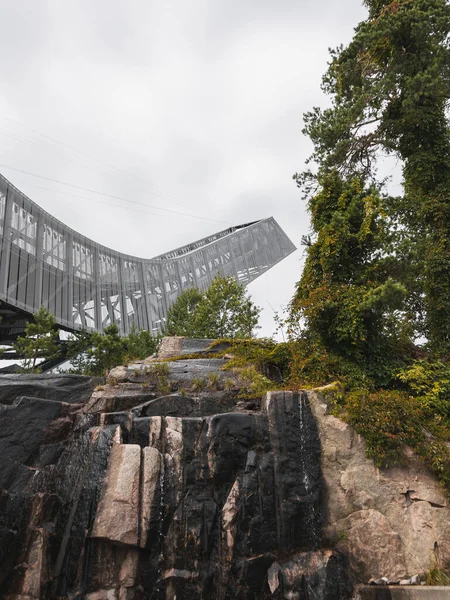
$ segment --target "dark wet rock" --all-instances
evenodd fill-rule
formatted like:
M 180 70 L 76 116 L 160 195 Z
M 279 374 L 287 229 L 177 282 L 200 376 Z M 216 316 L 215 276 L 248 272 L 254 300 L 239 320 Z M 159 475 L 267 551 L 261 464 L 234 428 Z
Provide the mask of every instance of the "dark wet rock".
M 341 600 L 351 597 L 344 581 L 341 556 L 320 548 L 322 485 L 317 428 L 305 394 L 283 392 L 271 393 L 264 400 L 239 398 L 239 390 L 205 389 L 180 394 L 180 385 L 191 387 L 194 379 L 216 373 L 222 382 L 233 375 L 222 371 L 223 359 L 182 360 L 169 363 L 168 377 L 178 386 L 173 393 L 158 391 L 159 382 L 149 381 L 148 365 L 136 365 L 144 384 L 136 384 L 134 367 L 127 369 L 127 380 L 97 389 L 90 399 L 69 394 L 71 402 L 21 395 L 2 405 L 0 413 L 0 553 L 0 597 L 10 600 L 67 599 L 110 600 L 162 600 L 216 598 L 223 600 L 267 600 L 271 598 L 319 598 Z M 196 340 L 188 349 L 200 351 Z
M 185 394 L 175 393 L 158 397 L 138 405 L 131 409 L 134 418 L 148 416 L 177 416 L 181 417 L 214 415 L 214 414 L 233 410 L 236 406 L 236 392 L 212 391 L 208 390 L 194 395 L 190 394 Z M 259 408 L 259 402 L 252 401 L 254 407 Z
M 289 392 L 269 392 L 265 399 L 265 408 L 269 422 L 269 435 L 275 458 L 274 476 L 280 513 L 285 516 L 279 523 L 278 534 L 281 546 L 287 549 L 303 547 L 305 550 L 318 548 L 320 542 L 319 535 L 321 520 L 321 493 L 323 489 L 320 463 L 321 453 L 317 427 L 310 410 L 307 393 L 296 394 Z
M 217 358 L 197 358 L 195 359 L 181 359 L 176 361 L 160 362 L 153 362 L 149 364 L 144 364 L 140 363 L 130 364 L 127 369 L 127 380 L 130 382 L 148 383 L 156 385 L 160 379 L 157 365 L 163 364 L 167 372 L 167 376 L 168 380 L 177 386 L 190 390 L 200 380 L 206 387 L 208 384 L 208 377 L 213 374 L 218 378 L 218 381 L 222 383 L 229 379 L 233 379 L 234 375 L 229 371 L 223 371 L 222 369 L 227 363 L 227 359 Z
M 83 412 L 87 414 L 97 414 L 111 412 L 117 412 L 130 409 L 139 404 L 142 404 L 156 398 L 158 394 L 154 390 L 143 389 L 141 385 L 137 384 L 123 384 L 115 386 L 109 385 L 104 385 L 98 386 L 84 407 Z
M 96 385 L 100 382 L 100 378 L 88 377 L 77 375 L 19 374 L 21 375 L 0 375 L 0 404 L 12 404 L 16 398 L 23 396 L 32 396 L 32 397 L 69 403 L 84 403 L 88 401 Z
M 60 402 L 28 397 L 17 397 L 12 404 L 0 405 L 0 489 L 7 489 L 15 486 L 20 479 L 20 485 L 25 485 L 25 482 L 33 476 L 33 463 L 38 458 L 46 439 L 50 434 L 49 428 L 52 422 L 64 420 L 64 416 L 66 407 Z
M 273 563 L 268 570 L 268 581 L 270 590 L 274 599 L 296 598 L 310 600 L 333 600 L 348 597 L 351 591 L 346 578 L 345 563 L 344 557 L 330 550 L 320 550 L 313 552 L 306 552 L 295 555 L 286 561 Z
M 113 437 L 113 430 L 109 428 L 91 430 L 63 450 L 57 463 L 33 469 L 33 477 L 20 486 L 22 479 L 20 471 L 13 485 L 1 494 L 0 527 L 0 548 L 8 549 L 3 561 L 0 553 L 0 596 L 14 598 L 41 598 L 68 597 L 67 591 L 72 588 L 85 559 L 86 547 L 86 535 L 96 508 L 99 487 L 102 482 Z

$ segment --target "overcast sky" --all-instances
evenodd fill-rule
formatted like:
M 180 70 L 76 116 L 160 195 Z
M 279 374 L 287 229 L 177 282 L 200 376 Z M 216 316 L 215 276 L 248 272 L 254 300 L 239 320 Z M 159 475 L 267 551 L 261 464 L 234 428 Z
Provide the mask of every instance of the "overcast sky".
M 0 172 L 43 208 L 73 228 L 105 245 L 147 259 L 230 226 L 273 216 L 300 249 L 248 287 L 255 302 L 263 308 L 261 335 L 273 334 L 272 309 L 279 311 L 290 301 L 302 269 L 301 236 L 310 230 L 304 206 L 291 174 L 302 169 L 312 147 L 301 132 L 303 112 L 326 102 L 319 89 L 328 58 L 328 48 L 350 41 L 354 26 L 366 16 L 361 0 L 239 0 L 76 0 L 0 0 L 1 35 L 0 49 Z M 144 206 L 63 185 L 55 180 L 148 205 Z

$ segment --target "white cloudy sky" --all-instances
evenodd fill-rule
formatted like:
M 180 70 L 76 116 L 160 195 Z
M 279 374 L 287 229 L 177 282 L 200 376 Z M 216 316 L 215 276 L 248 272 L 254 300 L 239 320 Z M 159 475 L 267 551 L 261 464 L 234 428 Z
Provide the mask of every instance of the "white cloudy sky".
M 303 112 L 325 101 L 320 92 L 320 81 L 328 59 L 327 48 L 350 41 L 354 25 L 366 16 L 361 0 L 271 0 L 94 0 L 0 0 L 0 172 L 41 206 L 73 228 L 103 244 L 146 259 L 232 225 L 273 216 L 300 249 L 248 287 L 255 302 L 263 308 L 262 335 L 273 334 L 272 308 L 279 311 L 291 298 L 302 267 L 301 235 L 308 233 L 308 218 L 291 174 L 302 169 L 311 147 L 301 133 Z M 54 180 L 145 204 L 140 205 L 63 185 Z M 41 179 L 19 171 L 41 175 Z

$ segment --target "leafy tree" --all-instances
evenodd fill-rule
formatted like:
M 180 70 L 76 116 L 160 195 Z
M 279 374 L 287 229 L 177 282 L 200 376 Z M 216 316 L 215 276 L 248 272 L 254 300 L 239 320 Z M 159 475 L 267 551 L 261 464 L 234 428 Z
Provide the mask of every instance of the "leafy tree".
M 168 311 L 167 321 L 168 325 L 167 332 L 171 335 L 184 335 L 202 338 L 240 338 L 251 337 L 257 324 L 260 311 L 248 296 L 244 286 L 240 284 L 232 277 L 224 277 L 219 274 L 215 277 L 210 286 L 204 293 L 192 288 L 183 292 Z
M 228 338 L 239 338 L 252 337 L 253 331 L 257 325 L 260 310 L 252 301 L 248 295 L 244 286 L 240 284 L 232 277 L 224 277 L 218 274 L 204 294 L 195 312 L 195 320 L 197 329 L 201 337 Z
M 365 186 L 360 176 L 345 181 L 336 170 L 320 178 L 320 191 L 309 200 L 309 209 L 316 240 L 308 248 L 304 270 L 291 306 L 291 319 L 302 321 L 310 340 L 326 350 L 347 359 L 358 362 L 369 372 L 378 378 L 386 377 L 386 371 L 392 370 L 403 341 L 401 316 L 399 312 L 406 292 L 404 287 L 390 277 L 388 267 L 390 258 L 383 250 L 388 244 L 390 234 L 383 216 L 383 199 L 376 185 Z
M 450 490 L 448 443 L 450 428 L 449 390 L 450 296 L 450 136 L 448 105 L 450 94 L 450 6 L 446 0 L 364 0 L 370 15 L 356 27 L 354 37 L 348 46 L 332 51 L 330 65 L 323 79 L 323 91 L 330 97 L 331 106 L 323 111 L 317 107 L 305 115 L 305 130 L 315 146 L 310 160 L 317 168 L 293 176 L 308 198 L 314 236 L 307 250 L 306 265 L 291 306 L 290 329 L 300 326 L 300 336 L 292 343 L 291 380 L 299 385 L 328 383 L 336 378 L 347 388 L 344 395 L 336 384 L 333 388 L 335 412 L 352 424 L 366 439 L 369 456 L 382 466 L 401 460 L 403 445 L 410 444 Z M 387 153 L 396 156 L 402 163 L 404 195 L 398 199 L 382 195 L 376 182 L 378 161 Z M 411 342 L 424 334 L 429 342 L 426 353 Z
M 19 356 L 23 357 L 23 366 L 25 370 L 33 372 L 39 372 L 39 367 L 36 362 L 40 358 L 50 358 L 54 356 L 57 350 L 57 340 L 59 331 L 55 327 L 55 319 L 52 313 L 42 306 L 33 316 L 33 321 L 28 322 L 25 328 L 25 336 L 20 336 L 13 345 L 14 349 Z
M 177 335 L 189 337 L 196 337 L 196 325 L 194 321 L 194 315 L 199 303 L 202 299 L 203 295 L 197 288 L 189 288 L 184 291 L 177 299 L 173 305 L 168 310 L 166 321 L 166 331 L 167 335 Z
M 403 161 L 405 197 L 390 207 L 391 217 L 397 224 L 407 247 L 399 248 L 399 256 L 412 257 L 417 283 L 407 280 L 411 292 L 410 305 L 423 315 L 422 329 L 436 352 L 447 352 L 450 339 L 450 149 L 450 139 L 447 106 L 450 93 L 450 5 L 444 0 L 365 0 L 369 13 L 368 18 L 357 26 L 353 40 L 346 48 L 341 47 L 332 52 L 329 68 L 323 79 L 323 90 L 331 97 L 332 105 L 327 110 L 314 109 L 305 116 L 305 131 L 314 143 L 313 157 L 323 174 L 336 168 L 345 178 L 359 173 L 366 177 L 374 177 L 377 156 L 384 152 L 393 153 Z M 317 179 L 311 172 L 294 176 L 300 185 L 306 184 L 309 191 L 317 185 Z M 419 300 L 423 296 L 423 306 Z

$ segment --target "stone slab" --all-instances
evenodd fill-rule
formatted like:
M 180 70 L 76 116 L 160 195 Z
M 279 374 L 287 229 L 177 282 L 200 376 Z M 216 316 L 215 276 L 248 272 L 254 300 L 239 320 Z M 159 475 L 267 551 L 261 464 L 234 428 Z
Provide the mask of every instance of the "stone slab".
M 127 545 L 138 545 L 139 492 L 141 449 L 139 445 L 131 445 L 114 444 L 111 451 L 106 475 L 92 533 L 92 538 L 100 538 Z
M 359 598 L 362 600 L 450 600 L 450 587 L 440 586 L 364 586 L 359 589 Z
M 202 338 L 188 338 L 181 336 L 176 336 L 174 337 L 165 337 L 162 339 L 160 347 L 158 351 L 158 358 L 160 359 L 193 354 L 215 354 L 223 351 L 230 347 L 230 342 L 225 341 L 219 344 L 216 344 L 212 349 L 210 345 L 217 340 Z
M 26 396 L 69 403 L 84 403 L 89 399 L 96 385 L 100 382 L 100 378 L 68 374 L 55 375 L 45 374 L 22 374 L 18 375 L 0 375 L 0 404 L 13 404 L 16 399 L 21 396 Z

